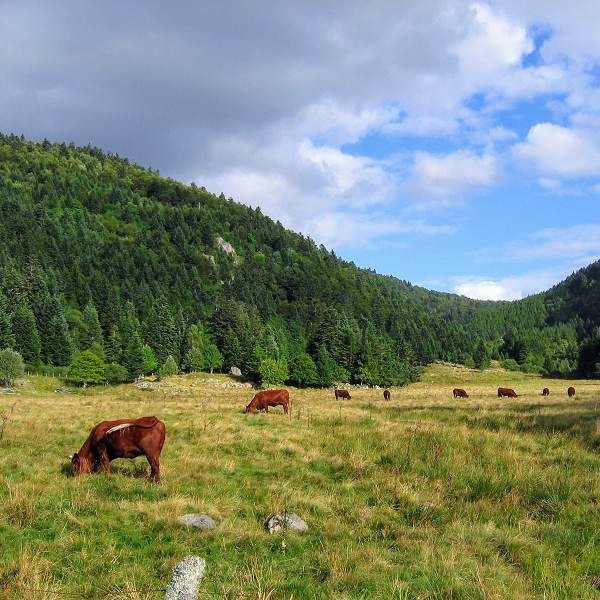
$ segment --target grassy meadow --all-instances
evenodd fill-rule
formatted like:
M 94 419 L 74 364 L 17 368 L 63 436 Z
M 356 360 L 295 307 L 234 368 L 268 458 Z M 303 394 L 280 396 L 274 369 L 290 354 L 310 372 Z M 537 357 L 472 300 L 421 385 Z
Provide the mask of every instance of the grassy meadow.
M 198 554 L 208 562 L 199 598 L 283 600 L 294 599 L 583 599 L 600 598 L 600 381 L 563 381 L 492 369 L 482 373 L 437 363 L 426 370 L 419 383 L 392 391 L 392 400 L 384 403 L 381 390 L 351 388 L 352 401 L 335 401 L 332 390 L 290 390 L 292 409 L 290 419 L 278 407 L 267 414 L 243 415 L 254 390 L 220 387 L 227 376 L 200 374 L 170 378 L 154 391 L 143 391 L 132 385 L 92 388 L 70 395 L 53 393 L 59 380 L 32 376 L 19 383 L 16 396 L 0 396 L 0 581 L 0 599 L 112 598 L 161 599 L 174 565 L 187 554 Z M 167 436 L 161 459 L 161 485 L 149 483 L 145 458 L 114 461 L 113 472 L 72 478 L 67 472 L 69 454 L 78 450 L 94 424 L 103 419 L 155 415 L 166 422 Z M 307 533 L 268 536 L 263 525 L 268 515 L 285 509 L 298 514 L 310 525 Z M 177 515 L 206 512 L 221 524 L 213 531 L 189 530 L 176 522 Z M 522 396 L 516 399 L 496 398 L 497 385 L 512 387 Z M 467 389 L 469 399 L 452 399 L 453 386 Z M 576 398 L 568 400 L 565 389 L 572 384 L 577 388 Z M 552 392 L 548 398 L 539 394 L 546 385 Z

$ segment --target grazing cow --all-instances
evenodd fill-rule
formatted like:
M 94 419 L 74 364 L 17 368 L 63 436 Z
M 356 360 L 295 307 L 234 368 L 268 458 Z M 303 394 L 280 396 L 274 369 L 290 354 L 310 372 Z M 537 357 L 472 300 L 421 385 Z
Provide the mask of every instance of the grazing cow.
M 268 407 L 280 405 L 283 406 L 284 414 L 288 414 L 289 400 L 289 394 L 287 390 L 283 389 L 278 389 L 276 390 L 266 390 L 258 392 L 246 407 L 245 412 L 250 413 L 263 410 L 268 414 Z
M 464 389 L 459 388 L 455 388 L 454 390 L 453 388 L 453 397 L 455 398 L 459 397 L 463 398 L 467 398 L 469 397 L 467 393 Z
M 499 387 L 497 393 L 499 398 L 500 397 L 518 397 L 518 396 L 513 389 Z
M 140 418 L 103 421 L 95 426 L 79 451 L 71 457 L 71 464 L 74 475 L 88 473 L 102 469 L 106 472 L 110 472 L 110 461 L 117 458 L 133 458 L 143 455 L 147 458 L 151 468 L 150 476 L 157 484 L 160 480 L 160 469 L 159 458 L 165 439 L 165 424 L 154 416 Z
M 544 396 L 549 396 L 550 393 L 549 388 L 545 387 L 544 389 L 543 387 L 542 394 Z
M 569 399 L 570 398 L 574 396 L 575 396 L 575 388 L 571 386 L 570 386 L 567 391 Z
M 391 392 L 387 389 L 386 388 L 383 392 L 384 401 L 385 400 L 390 400 L 391 396 Z
M 351 397 L 349 391 L 344 389 L 335 389 L 334 391 L 335 397 L 336 399 L 341 398 L 349 399 L 350 401 Z

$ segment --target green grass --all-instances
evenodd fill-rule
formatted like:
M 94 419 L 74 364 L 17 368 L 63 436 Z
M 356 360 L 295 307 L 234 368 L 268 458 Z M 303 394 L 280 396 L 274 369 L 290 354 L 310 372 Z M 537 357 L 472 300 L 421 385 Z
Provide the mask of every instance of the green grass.
M 161 598 L 173 566 L 188 553 L 205 557 L 208 566 L 199 597 L 233 599 L 371 598 L 392 599 L 584 599 L 600 597 L 593 583 L 600 573 L 600 382 L 543 380 L 535 376 L 491 370 L 482 373 L 439 363 L 426 370 L 420 383 L 392 391 L 392 400 L 384 403 L 380 390 L 355 389 L 352 401 L 335 401 L 332 390 L 291 390 L 291 419 L 277 409 L 266 415 L 243 415 L 253 390 L 218 388 L 224 376 L 192 375 L 171 378 L 160 391 L 141 391 L 132 386 L 93 389 L 74 395 L 54 394 L 57 379 L 30 376 L 15 396 L 0 397 L 0 414 L 8 416 L 0 444 L 0 598 Z M 66 474 L 69 454 L 78 450 L 93 425 L 99 420 L 152 414 L 162 418 L 168 426 L 159 486 L 147 481 L 145 459 L 114 461 L 113 473 L 72 478 Z M 271 513 L 285 509 L 298 513 L 311 527 L 307 533 L 269 536 L 262 525 Z M 217 530 L 201 532 L 180 527 L 175 517 L 190 512 L 204 512 L 221 522 Z M 522 396 L 516 399 L 497 399 L 497 385 L 513 386 Z M 459 384 L 469 392 L 470 399 L 452 399 L 451 389 Z M 566 398 L 566 388 L 573 383 L 578 391 L 574 400 Z M 550 398 L 539 395 L 543 386 L 551 388 Z

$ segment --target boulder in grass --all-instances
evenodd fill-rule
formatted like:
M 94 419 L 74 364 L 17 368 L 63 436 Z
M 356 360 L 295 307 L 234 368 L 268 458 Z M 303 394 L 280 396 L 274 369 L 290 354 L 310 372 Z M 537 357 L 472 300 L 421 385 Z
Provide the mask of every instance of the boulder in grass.
M 58 387 L 60 388 L 56 388 L 55 391 L 57 393 L 62 393 L 69 394 L 73 393 L 73 390 L 69 388 L 65 387 Z
M 308 527 L 307 523 L 297 515 L 293 513 L 289 513 L 278 513 L 268 518 L 265 524 L 267 531 L 271 534 L 275 534 L 286 530 L 300 532 L 307 531 Z
M 202 529 L 213 529 L 217 527 L 218 523 L 211 518 L 207 515 L 195 514 L 188 514 L 178 517 L 178 521 L 182 523 L 188 527 Z
M 195 556 L 187 556 L 174 568 L 172 579 L 167 588 L 165 594 L 165 600 L 197 600 L 198 594 L 198 589 L 206 568 L 206 562 L 202 558 Z
M 241 370 L 237 367 L 232 366 L 229 371 L 229 374 L 236 377 L 240 377 L 243 375 L 242 374 Z

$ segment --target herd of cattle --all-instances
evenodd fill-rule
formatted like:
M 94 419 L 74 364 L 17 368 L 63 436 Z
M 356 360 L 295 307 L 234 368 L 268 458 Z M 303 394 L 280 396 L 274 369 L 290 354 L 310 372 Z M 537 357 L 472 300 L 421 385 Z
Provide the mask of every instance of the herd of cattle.
M 497 391 L 498 397 L 519 397 L 513 389 L 509 388 L 499 387 Z M 468 398 L 469 396 L 465 390 L 460 388 L 453 388 L 453 397 Z M 574 397 L 575 395 L 575 388 L 571 386 L 567 388 L 567 394 L 569 398 Z M 549 388 L 545 387 L 542 391 L 542 396 L 548 396 L 550 393 Z
M 80 450 L 71 457 L 71 467 L 74 475 L 89 473 L 102 469 L 106 472 L 110 472 L 110 461 L 119 458 L 133 458 L 143 455 L 147 458 L 151 469 L 150 478 L 156 482 L 160 482 L 160 454 L 164 444 L 166 431 L 165 423 L 153 416 L 134 419 L 124 419 L 101 422 L 93 428 Z M 251 413 L 263 410 L 267 413 L 269 407 L 282 406 L 285 414 L 289 414 L 289 392 L 284 389 L 259 391 L 246 407 L 244 412 Z M 498 397 L 519 397 L 513 389 L 498 387 Z M 345 389 L 334 389 L 335 398 L 351 399 L 349 391 Z M 468 398 L 469 394 L 463 389 L 456 387 L 453 391 L 453 398 Z M 386 388 L 383 393 L 384 400 L 390 400 L 392 394 Z M 571 386 L 566 390 L 569 397 L 575 396 L 575 389 Z M 543 388 L 542 396 L 548 396 L 550 392 L 548 388 Z

